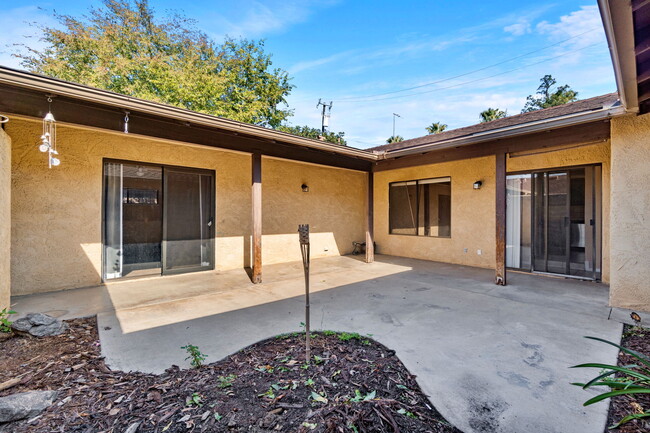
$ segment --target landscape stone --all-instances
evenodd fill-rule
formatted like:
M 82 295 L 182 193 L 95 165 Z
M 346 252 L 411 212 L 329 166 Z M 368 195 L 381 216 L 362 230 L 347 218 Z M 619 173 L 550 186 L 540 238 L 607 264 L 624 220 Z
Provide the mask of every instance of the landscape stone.
M 47 325 L 41 325 L 32 327 L 29 331 L 30 334 L 37 337 L 41 337 L 54 336 L 59 335 L 67 329 L 67 325 L 63 322 L 59 321 L 55 321 L 54 323 Z
M 26 317 L 34 326 L 43 325 L 50 325 L 58 320 L 51 316 L 41 313 L 29 313 Z
M 21 332 L 29 332 L 29 331 L 33 326 L 29 319 L 27 318 L 22 318 L 13 322 L 11 326 L 14 330 Z
M 3 397 L 0 397 L 0 423 L 5 423 L 34 417 L 47 408 L 52 405 L 57 395 L 57 391 L 30 391 L 26 392 L 18 393 Z

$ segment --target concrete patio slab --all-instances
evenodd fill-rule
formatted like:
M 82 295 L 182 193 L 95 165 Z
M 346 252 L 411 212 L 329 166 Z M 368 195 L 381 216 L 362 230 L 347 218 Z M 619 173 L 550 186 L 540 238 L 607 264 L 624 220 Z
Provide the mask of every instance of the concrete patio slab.
M 377 256 L 375 264 L 366 264 L 352 257 L 313 260 L 312 328 L 352 331 L 367 334 L 393 349 L 414 375 L 435 406 L 448 420 L 465 432 L 602 432 L 606 422 L 607 401 L 584 409 L 581 404 L 593 394 L 568 383 L 587 379 L 593 372 L 568 369 L 572 365 L 589 361 L 616 363 L 616 349 L 582 338 L 590 334 L 618 342 L 623 325 L 608 318 L 607 285 L 524 274 L 510 273 L 508 287 L 492 285 L 493 271 L 403 258 Z M 252 285 L 240 271 L 225 274 L 207 273 L 126 282 L 95 289 L 94 299 L 111 302 L 97 308 L 103 354 L 111 368 L 159 372 L 173 364 L 187 366 L 181 346 L 189 343 L 198 345 L 211 363 L 263 338 L 300 329 L 304 308 L 301 264 L 265 266 L 264 284 Z M 25 306 L 36 302 L 19 299 Z

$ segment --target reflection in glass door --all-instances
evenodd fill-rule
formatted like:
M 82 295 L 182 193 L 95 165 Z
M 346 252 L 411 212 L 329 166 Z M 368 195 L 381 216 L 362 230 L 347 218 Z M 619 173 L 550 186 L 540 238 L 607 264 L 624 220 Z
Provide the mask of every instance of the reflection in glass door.
M 187 272 L 214 268 L 214 175 L 211 171 L 158 166 L 145 164 L 116 162 L 106 162 L 104 168 L 104 264 L 103 276 L 105 280 L 126 277 Z
M 507 243 L 506 266 L 513 268 L 596 279 L 600 279 L 600 254 L 601 236 L 600 232 L 601 194 L 600 188 L 601 174 L 601 166 L 593 166 L 507 176 L 507 218 L 506 237 Z

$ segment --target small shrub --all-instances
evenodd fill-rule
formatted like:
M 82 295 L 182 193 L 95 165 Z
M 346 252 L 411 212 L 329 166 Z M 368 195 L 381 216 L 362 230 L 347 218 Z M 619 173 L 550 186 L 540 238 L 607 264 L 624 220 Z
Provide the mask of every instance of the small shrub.
M 586 383 L 572 383 L 573 385 L 580 386 L 584 389 L 595 387 L 605 387 L 610 389 L 586 401 L 583 405 L 587 406 L 612 397 L 619 395 L 650 394 L 650 358 L 638 352 L 623 347 L 615 343 L 602 339 L 594 337 L 584 337 L 601 342 L 617 347 L 621 351 L 634 357 L 640 363 L 630 365 L 622 366 L 594 363 L 589 363 L 577 365 L 571 368 L 595 368 L 600 369 L 600 373 L 594 378 Z M 650 409 L 640 413 L 632 413 L 624 417 L 610 428 L 616 428 L 632 420 L 650 417 Z M 623 377 L 617 378 L 613 376 L 617 373 L 621 373 Z
M 8 333 L 12 332 L 11 327 L 11 326 L 13 322 L 9 320 L 9 316 L 17 313 L 16 312 L 16 311 L 11 310 L 7 310 L 7 308 L 5 308 L 0 311 L 0 332 L 4 333 Z
M 201 395 L 197 392 L 195 392 L 191 394 L 193 395 L 187 397 L 186 400 L 186 406 L 190 407 L 194 406 L 201 407 L 203 406 L 203 399 Z
M 232 387 L 234 381 L 237 377 L 236 375 L 232 374 L 225 376 L 218 376 L 217 381 L 218 379 L 218 383 L 217 386 L 222 389 Z
M 193 367 L 198 368 L 202 366 L 207 356 L 200 351 L 198 346 L 193 345 L 189 344 L 180 348 L 186 350 L 189 356 L 184 359 L 186 360 L 190 360 L 190 363 Z

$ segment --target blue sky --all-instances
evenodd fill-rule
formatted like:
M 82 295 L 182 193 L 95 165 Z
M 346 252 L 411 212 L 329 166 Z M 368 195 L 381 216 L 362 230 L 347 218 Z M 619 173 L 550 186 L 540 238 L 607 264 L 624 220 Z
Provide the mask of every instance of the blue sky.
M 477 123 L 479 112 L 488 107 L 507 109 L 509 114 L 519 114 L 527 95 L 534 93 L 543 74 L 552 74 L 560 84 L 570 84 L 583 99 L 616 90 L 613 73 L 596 1 L 467 1 L 431 0 L 418 2 L 329 0 L 319 1 L 219 1 L 197 0 L 182 3 L 165 0 L 150 0 L 156 11 L 179 10 L 198 21 L 198 27 L 218 41 L 226 35 L 266 40 L 266 50 L 273 55 L 274 66 L 289 70 L 295 88 L 287 101 L 295 112 L 291 124 L 320 127 L 320 113 L 315 106 L 319 98 L 333 102 L 330 124 L 331 131 L 344 131 L 349 145 L 363 148 L 381 144 L 392 134 L 392 113 L 399 113 L 395 132 L 407 139 L 426 134 L 425 127 L 436 120 L 455 128 Z M 98 5 L 100 0 L 60 0 L 56 2 L 23 0 L 17 7 L 2 10 L 0 26 L 3 30 L 0 64 L 19 68 L 17 60 L 11 56 L 11 44 L 25 42 L 36 44 L 35 31 L 28 22 L 54 24 L 48 11 L 77 15 L 85 12 L 90 5 Z

